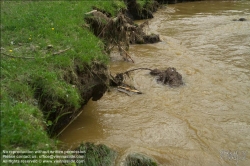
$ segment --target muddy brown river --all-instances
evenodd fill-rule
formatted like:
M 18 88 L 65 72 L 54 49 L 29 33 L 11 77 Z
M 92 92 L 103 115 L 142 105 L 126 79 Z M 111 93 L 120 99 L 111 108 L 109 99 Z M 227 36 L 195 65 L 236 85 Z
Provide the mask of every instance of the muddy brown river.
M 130 153 L 136 152 L 145 154 L 157 160 L 159 165 L 184 166 L 219 166 L 230 165 L 250 166 L 250 160 L 250 1 L 212 2 L 200 2 L 180 3 L 164 7 L 154 14 L 155 18 L 149 20 L 149 25 L 145 30 L 149 33 L 160 34 L 162 41 L 156 44 L 134 45 L 130 47 L 129 53 L 135 61 L 135 64 L 122 61 L 118 54 L 113 53 L 110 70 L 113 74 L 135 68 L 142 67 L 165 69 L 169 67 L 175 67 L 180 74 L 182 74 L 185 85 L 178 88 L 172 88 L 160 84 L 146 71 L 135 71 L 126 81 L 144 93 L 140 95 L 136 94 L 129 96 L 114 89 L 106 93 L 102 99 L 96 102 L 90 101 L 80 116 L 59 136 L 60 140 L 66 144 L 68 148 L 73 148 L 82 142 L 88 141 L 98 143 L 103 143 L 118 151 L 117 165 L 122 165 L 125 156 Z M 245 17 L 248 21 L 233 21 L 231 20 Z

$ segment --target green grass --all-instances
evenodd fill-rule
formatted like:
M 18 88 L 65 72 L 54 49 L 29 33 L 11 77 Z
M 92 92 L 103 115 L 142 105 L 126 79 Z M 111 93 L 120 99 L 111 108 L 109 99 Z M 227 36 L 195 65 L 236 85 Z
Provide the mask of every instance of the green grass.
M 114 165 L 115 159 L 117 155 L 116 152 L 104 145 L 103 144 L 95 145 L 92 143 L 86 142 L 88 143 L 82 143 L 78 148 L 78 150 L 84 152 L 83 154 L 84 158 L 84 162 L 80 164 L 77 164 L 77 166 L 110 166 Z
M 41 110 L 41 106 L 39 106 L 39 98 L 43 96 L 36 96 L 38 90 L 43 91 L 39 93 L 45 96 L 49 96 L 48 101 L 54 107 L 63 107 L 63 104 L 76 109 L 80 107 L 82 101 L 78 89 L 69 84 L 64 78 L 67 73 L 74 69 L 76 63 L 81 64 L 91 64 L 91 62 L 96 61 L 107 64 L 109 59 L 103 52 L 103 42 L 95 36 L 86 28 L 84 18 L 84 13 L 91 11 L 93 6 L 95 6 L 110 13 L 114 16 L 120 9 L 125 7 L 124 3 L 117 0 L 100 1 L 1 1 L 1 54 L 1 72 L 1 92 L 0 96 L 1 100 L 1 149 L 7 150 L 22 149 L 55 149 L 55 141 L 51 140 L 45 130 L 46 126 L 50 125 L 55 122 L 47 121 Z M 53 55 L 61 51 L 61 53 Z
M 7 101 L 5 101 L 9 99 L 4 98 L 4 103 L 2 106 L 4 109 L 1 108 L 4 114 L 1 125 L 2 131 L 1 145 L 4 145 L 3 149 L 8 150 L 13 149 L 11 150 L 17 149 L 21 150 L 26 147 L 29 147 L 29 150 L 34 150 L 39 149 L 44 150 L 50 148 L 52 148 L 53 144 L 52 140 L 47 137 L 47 134 L 44 129 L 46 124 L 40 120 L 43 116 L 41 112 L 37 107 L 21 102 L 15 103 L 14 105 Z
M 126 158 L 125 163 L 126 166 L 157 166 L 157 163 L 154 161 L 149 157 L 143 154 L 137 153 L 133 153 L 129 154 Z
M 154 1 L 152 0 L 137 0 L 137 2 L 139 5 L 141 9 L 147 7 L 147 5 L 149 5 L 153 4 Z

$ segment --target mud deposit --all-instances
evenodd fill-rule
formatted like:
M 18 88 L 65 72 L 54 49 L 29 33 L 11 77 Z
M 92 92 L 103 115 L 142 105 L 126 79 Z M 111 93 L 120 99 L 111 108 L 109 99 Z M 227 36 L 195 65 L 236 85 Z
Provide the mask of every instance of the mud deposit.
M 160 34 L 161 42 L 153 44 L 135 45 L 131 46 L 129 52 L 135 63 L 124 62 L 119 53 L 112 53 L 111 73 L 120 73 L 134 68 L 145 67 L 152 69 L 166 69 L 173 66 L 181 75 L 185 85 L 175 88 L 157 83 L 156 79 L 150 75 L 148 71 L 141 71 L 135 72 L 126 81 L 144 93 L 140 95 L 136 94 L 131 96 L 118 92 L 115 88 L 105 94 L 102 99 L 95 102 L 90 101 L 80 116 L 61 134 L 60 139 L 71 148 L 78 146 L 83 141 L 87 141 L 106 144 L 118 152 L 116 160 L 117 165 L 121 165 L 128 155 L 140 153 L 151 157 L 161 165 L 182 166 L 223 166 L 232 165 L 248 166 L 250 162 L 250 58 L 250 12 L 250 1 L 229 1 L 225 2 L 211 1 L 194 2 L 174 4 L 159 10 L 154 14 L 154 18 L 149 20 L 149 27 L 145 29 L 147 33 Z M 246 21 L 232 21 L 232 19 L 246 18 Z

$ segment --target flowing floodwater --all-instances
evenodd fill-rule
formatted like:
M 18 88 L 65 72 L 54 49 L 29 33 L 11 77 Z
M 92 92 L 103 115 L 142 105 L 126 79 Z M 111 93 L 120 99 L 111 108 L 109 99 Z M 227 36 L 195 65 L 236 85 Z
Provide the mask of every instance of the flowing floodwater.
M 160 34 L 162 41 L 156 44 L 136 45 L 131 46 L 129 53 L 135 60 L 135 64 L 120 61 L 118 54 L 112 55 L 113 61 L 110 65 L 110 69 L 113 74 L 135 68 L 142 67 L 164 69 L 174 66 L 183 77 L 185 85 L 179 88 L 172 88 L 160 84 L 146 71 L 134 71 L 128 82 L 144 93 L 142 95 L 129 96 L 114 89 L 106 93 L 102 99 L 96 102 L 90 101 L 80 116 L 60 135 L 59 139 L 72 148 L 83 142 L 87 141 L 106 144 L 119 152 L 117 163 L 121 163 L 127 154 L 137 152 L 145 154 L 157 160 L 160 165 L 185 166 L 203 165 L 207 166 L 226 165 L 237 165 L 248 166 L 250 162 L 250 5 L 250 1 L 230 2 L 202 2 L 181 3 L 164 7 L 157 12 L 154 19 L 149 20 L 149 26 L 146 31 Z M 242 17 L 249 21 L 231 21 Z

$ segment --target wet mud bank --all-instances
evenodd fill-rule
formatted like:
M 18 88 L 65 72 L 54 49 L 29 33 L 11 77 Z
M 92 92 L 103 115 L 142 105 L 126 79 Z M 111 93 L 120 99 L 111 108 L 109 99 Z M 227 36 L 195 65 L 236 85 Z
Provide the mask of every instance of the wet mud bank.
M 63 98 L 54 98 L 52 94 L 48 93 L 44 93 L 45 89 L 41 86 L 42 87 L 36 86 L 36 98 L 38 99 L 39 103 L 38 103 L 42 111 L 48 122 L 52 122 L 47 127 L 48 132 L 52 135 L 56 135 L 64 128 L 68 125 L 80 114 L 84 107 L 91 98 L 94 102 L 100 99 L 106 91 L 108 87 L 109 79 L 108 72 L 107 74 L 108 69 L 106 65 L 97 62 L 93 62 L 90 65 L 86 64 L 81 64 L 75 60 L 75 65 L 73 69 L 66 69 L 65 71 L 64 80 L 68 83 L 80 93 L 80 108 L 76 108 L 76 107 L 68 104 L 67 100 L 67 96 Z M 46 111 L 48 110 L 54 110 L 52 111 Z

